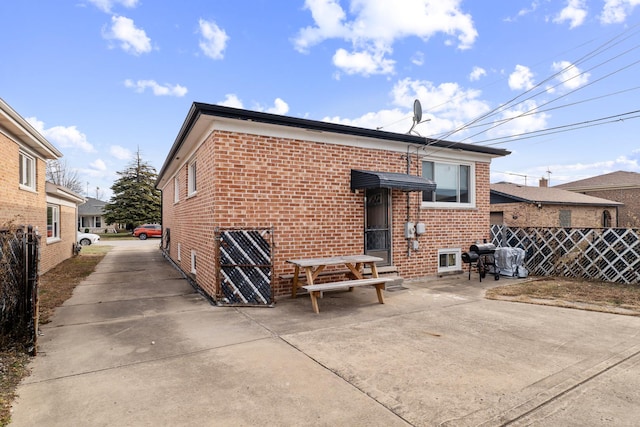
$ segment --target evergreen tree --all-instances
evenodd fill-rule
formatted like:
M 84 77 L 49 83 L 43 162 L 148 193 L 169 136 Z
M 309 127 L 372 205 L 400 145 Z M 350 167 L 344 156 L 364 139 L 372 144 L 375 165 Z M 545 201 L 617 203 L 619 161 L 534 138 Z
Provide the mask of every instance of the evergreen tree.
M 113 223 L 126 224 L 128 230 L 144 223 L 161 223 L 161 192 L 154 187 L 157 177 L 156 169 L 141 160 L 139 149 L 133 162 L 125 170 L 117 172 L 119 177 L 112 186 L 113 196 L 105 206 L 104 213 L 105 222 L 109 224 Z

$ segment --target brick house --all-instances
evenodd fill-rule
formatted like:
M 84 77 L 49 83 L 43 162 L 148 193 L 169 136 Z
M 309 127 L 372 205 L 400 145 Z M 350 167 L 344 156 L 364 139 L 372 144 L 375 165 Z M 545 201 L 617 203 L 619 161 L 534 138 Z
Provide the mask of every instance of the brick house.
M 618 217 L 617 226 L 624 227 L 640 227 L 640 173 L 625 171 L 614 172 L 559 185 L 552 187 L 569 191 L 616 201 L 624 204 L 618 207 Z
M 618 202 L 563 190 L 556 187 L 546 187 L 547 179 L 542 179 L 539 187 L 525 186 L 509 183 L 490 184 L 491 224 L 507 225 L 513 227 L 572 227 L 595 228 L 616 226 L 617 220 L 617 213 L 622 204 Z
M 215 299 L 217 278 L 214 233 L 215 228 L 273 227 L 274 253 L 274 272 L 271 285 L 275 295 L 282 295 L 290 291 L 291 282 L 279 276 L 294 272 L 287 259 L 370 253 L 384 259 L 381 265 L 393 266 L 403 278 L 413 278 L 462 271 L 461 254 L 472 243 L 489 237 L 489 172 L 491 159 L 509 154 L 507 150 L 423 138 L 419 136 L 387 132 L 206 104 L 194 102 L 159 174 L 156 185 L 162 192 L 162 223 L 171 238 L 162 242 L 170 258 L 207 293 Z M 419 224 L 411 238 L 406 236 L 406 223 Z
M 45 182 L 46 161 L 59 158 L 63 155 L 10 106 L 0 99 L 0 200 L 0 227 L 11 225 L 22 227 L 32 225 L 37 228 L 41 236 L 41 253 L 40 272 L 45 272 L 63 260 L 73 255 L 73 246 L 76 241 L 76 225 L 77 205 L 83 201 L 81 197 L 61 187 Z

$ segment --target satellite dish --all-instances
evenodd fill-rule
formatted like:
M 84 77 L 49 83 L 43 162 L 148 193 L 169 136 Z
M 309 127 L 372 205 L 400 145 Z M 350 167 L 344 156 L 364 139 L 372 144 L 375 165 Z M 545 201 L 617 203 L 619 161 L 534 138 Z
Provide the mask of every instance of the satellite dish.
M 415 99 L 413 108 L 414 114 L 414 124 L 419 124 L 422 120 L 422 109 L 420 101 L 417 99 Z
M 420 136 L 418 132 L 414 130 L 415 126 L 423 122 L 422 119 L 422 107 L 420 101 L 417 99 L 415 99 L 413 107 L 413 112 L 414 114 L 413 119 L 413 123 L 410 130 L 406 133 L 409 134 L 414 133 L 419 136 Z M 424 120 L 427 121 L 429 120 Z

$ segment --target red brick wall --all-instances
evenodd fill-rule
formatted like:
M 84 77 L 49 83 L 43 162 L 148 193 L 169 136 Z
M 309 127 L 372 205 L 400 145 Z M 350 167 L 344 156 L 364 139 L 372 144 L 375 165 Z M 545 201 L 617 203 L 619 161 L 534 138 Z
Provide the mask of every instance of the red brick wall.
M 196 282 L 209 293 L 215 295 L 214 231 L 216 227 L 274 227 L 274 277 L 294 271 L 286 259 L 363 253 L 364 203 L 362 191 L 355 193 L 350 190 L 350 172 L 352 168 L 406 173 L 406 162 L 401 153 L 306 141 L 215 131 L 195 154 L 198 164 L 198 191 L 196 196 L 185 200 L 187 186 L 186 163 L 179 172 L 182 193 L 178 203 L 174 204 L 174 184 L 172 180 L 163 189 L 163 227 L 171 229 L 171 256 L 175 261 L 177 243 L 181 243 L 182 261 L 178 263 L 185 272 L 190 270 L 190 250 L 196 248 L 198 259 Z M 396 190 L 392 191 L 393 244 L 393 263 L 404 278 L 435 275 L 437 271 L 437 250 L 444 248 L 468 249 L 469 245 L 489 236 L 489 163 L 477 163 L 476 168 L 476 209 L 419 209 L 420 220 L 426 224 L 427 232 L 419 237 L 420 249 L 407 254 L 407 242 L 404 238 L 404 224 L 406 220 L 406 194 Z M 415 222 L 422 193 L 411 193 L 411 221 Z M 274 283 L 276 296 L 290 291 L 290 282 Z
M 62 205 L 58 205 L 60 210 L 60 239 L 56 241 L 47 242 L 45 230 L 47 225 L 42 229 L 41 246 L 40 272 L 44 273 L 66 259 L 70 258 L 73 254 L 73 245 L 76 241 L 76 235 L 77 219 L 76 208 Z M 46 210 L 45 212 L 45 222 L 46 220 Z
M 493 211 L 503 211 L 503 221 L 505 225 L 515 227 L 560 227 L 560 210 L 571 210 L 571 227 L 596 228 L 602 227 L 603 210 L 608 210 L 611 215 L 611 223 L 614 227 L 616 223 L 616 211 L 615 207 L 602 207 L 563 205 L 544 205 L 540 208 L 533 204 L 529 203 L 507 203 L 494 205 Z
M 602 190 L 586 191 L 581 193 L 591 196 L 598 197 L 619 202 L 625 205 L 618 207 L 618 221 L 617 226 L 622 227 L 640 227 L 640 189 L 613 189 L 611 190 Z M 616 222 L 612 221 L 613 226 L 616 226 Z
M 36 158 L 36 192 L 22 189 L 19 185 L 19 146 L 0 132 L 0 201 L 0 227 L 10 223 L 17 225 L 30 225 L 37 226 L 41 233 L 46 229 L 46 205 L 45 182 L 45 161 Z

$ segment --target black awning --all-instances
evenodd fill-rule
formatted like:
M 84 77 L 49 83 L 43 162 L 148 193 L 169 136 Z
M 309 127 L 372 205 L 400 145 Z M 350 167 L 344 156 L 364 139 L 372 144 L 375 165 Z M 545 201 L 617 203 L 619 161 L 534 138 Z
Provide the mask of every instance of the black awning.
M 436 188 L 436 183 L 428 179 L 419 176 L 400 173 L 355 170 L 351 169 L 351 190 L 362 189 L 374 189 L 379 188 L 398 189 L 404 191 L 434 191 Z

